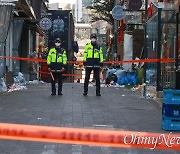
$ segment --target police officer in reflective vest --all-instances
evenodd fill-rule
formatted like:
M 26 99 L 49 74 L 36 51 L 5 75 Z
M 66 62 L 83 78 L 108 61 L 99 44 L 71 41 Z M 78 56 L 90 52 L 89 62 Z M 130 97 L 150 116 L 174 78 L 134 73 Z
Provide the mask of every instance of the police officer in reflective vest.
M 52 77 L 51 83 L 52 93 L 51 95 L 56 95 L 56 79 L 58 82 L 58 95 L 62 95 L 62 74 L 65 70 L 65 66 L 67 63 L 67 57 L 65 49 L 64 50 L 61 46 L 61 42 L 62 43 L 60 38 L 56 38 L 55 41 L 55 47 L 50 49 L 50 51 L 49 51 L 47 59 L 48 69 L 51 73 Z
M 97 38 L 96 34 L 91 34 L 90 39 L 91 39 L 91 43 L 86 44 L 85 48 L 84 53 L 83 61 L 86 73 L 85 77 L 84 90 L 83 96 L 84 95 L 85 97 L 88 93 L 88 86 L 91 72 L 93 69 L 95 79 L 96 81 L 96 96 L 101 96 L 100 91 L 100 70 L 103 65 L 103 56 L 102 49 L 97 43 Z

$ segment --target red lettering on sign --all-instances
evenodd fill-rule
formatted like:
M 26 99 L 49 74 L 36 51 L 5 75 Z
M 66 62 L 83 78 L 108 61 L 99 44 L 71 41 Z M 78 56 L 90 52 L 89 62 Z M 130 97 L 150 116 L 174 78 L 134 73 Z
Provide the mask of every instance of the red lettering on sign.
M 132 2 L 131 5 L 136 6 L 138 6 L 142 4 L 139 2 Z

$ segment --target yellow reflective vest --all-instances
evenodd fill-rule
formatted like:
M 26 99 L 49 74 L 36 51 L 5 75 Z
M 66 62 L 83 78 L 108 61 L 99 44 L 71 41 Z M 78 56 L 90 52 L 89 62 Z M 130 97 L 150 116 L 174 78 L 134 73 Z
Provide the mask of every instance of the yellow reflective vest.
M 102 66 L 103 64 L 103 56 L 102 47 L 100 47 L 100 46 L 96 44 L 97 45 L 91 45 L 93 44 L 90 43 L 86 44 L 84 51 L 83 62 L 85 66 L 94 66 L 94 67 L 98 66 Z
M 53 70 L 61 70 L 63 66 L 64 67 L 67 63 L 67 57 L 65 49 L 61 48 L 55 49 L 57 48 L 54 48 L 50 49 L 50 50 L 48 54 L 47 61 L 48 66 Z

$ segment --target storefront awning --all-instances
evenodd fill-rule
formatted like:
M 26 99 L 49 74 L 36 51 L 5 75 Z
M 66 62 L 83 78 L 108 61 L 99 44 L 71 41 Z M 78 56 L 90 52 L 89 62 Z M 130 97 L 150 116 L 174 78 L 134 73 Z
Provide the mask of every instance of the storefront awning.
M 34 11 L 32 7 L 27 0 L 20 0 L 16 2 L 15 3 L 16 7 L 15 5 L 15 11 L 17 12 L 17 16 L 21 17 L 25 19 L 36 20 L 37 18 Z

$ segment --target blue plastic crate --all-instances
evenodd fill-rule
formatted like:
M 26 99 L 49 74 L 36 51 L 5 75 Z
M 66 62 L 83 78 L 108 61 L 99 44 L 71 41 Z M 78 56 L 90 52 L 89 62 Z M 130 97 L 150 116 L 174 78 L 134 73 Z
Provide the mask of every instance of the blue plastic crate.
M 171 118 L 175 117 L 179 117 L 180 119 L 180 104 L 167 104 L 163 103 L 162 110 L 162 115 L 168 117 L 173 117 Z
M 165 89 L 164 91 L 163 89 L 163 103 L 168 104 L 180 104 L 180 90 Z
M 180 118 L 171 118 L 163 116 L 162 119 L 162 129 L 170 131 L 174 130 L 175 131 L 180 131 Z

